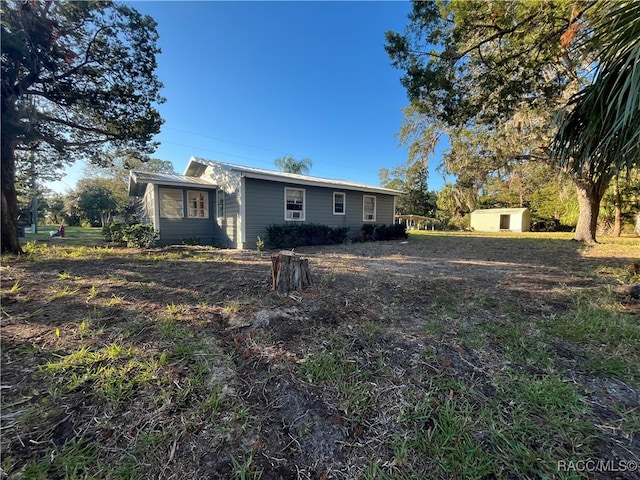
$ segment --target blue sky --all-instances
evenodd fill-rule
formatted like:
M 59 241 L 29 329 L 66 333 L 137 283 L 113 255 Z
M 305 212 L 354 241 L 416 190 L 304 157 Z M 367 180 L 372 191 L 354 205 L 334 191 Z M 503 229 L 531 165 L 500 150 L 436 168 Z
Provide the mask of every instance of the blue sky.
M 158 23 L 160 53 L 157 74 L 164 86 L 161 93 L 168 100 L 159 108 L 165 123 L 156 139 L 162 143 L 153 157 L 172 161 L 176 172 L 183 173 L 189 158 L 193 156 L 267 169 L 275 169 L 274 160 L 285 155 L 313 160 L 310 175 L 378 185 L 378 171 L 384 167 L 391 169 L 407 160 L 406 148 L 398 146 L 396 136 L 402 121 L 401 109 L 409 103 L 400 81 L 401 72 L 393 68 L 384 49 L 384 33 L 388 30 L 404 31 L 411 5 L 406 1 L 344 2 L 299 1 L 295 2 L 129 1 L 141 13 L 151 15 Z M 53 187 L 62 191 L 72 187 L 82 171 L 81 163 L 70 170 L 70 175 Z M 434 169 L 440 158 L 433 158 L 430 167 L 429 189 L 440 190 L 443 181 Z

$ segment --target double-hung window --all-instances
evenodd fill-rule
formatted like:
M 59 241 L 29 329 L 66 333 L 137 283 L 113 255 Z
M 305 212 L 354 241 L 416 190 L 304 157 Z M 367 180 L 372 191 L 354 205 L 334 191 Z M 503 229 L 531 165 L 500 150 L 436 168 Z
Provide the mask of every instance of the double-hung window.
M 159 189 L 160 202 L 160 216 L 163 218 L 184 218 L 184 206 L 183 191 L 175 189 Z
M 285 221 L 305 221 L 305 190 L 303 189 L 285 187 Z
M 333 215 L 345 215 L 346 211 L 346 197 L 345 193 L 341 192 L 333 192 Z
M 363 221 L 376 221 L 376 197 L 369 195 L 363 195 Z
M 188 218 L 200 218 L 205 219 L 209 217 L 208 196 L 208 192 L 202 191 L 187 191 L 188 207 Z

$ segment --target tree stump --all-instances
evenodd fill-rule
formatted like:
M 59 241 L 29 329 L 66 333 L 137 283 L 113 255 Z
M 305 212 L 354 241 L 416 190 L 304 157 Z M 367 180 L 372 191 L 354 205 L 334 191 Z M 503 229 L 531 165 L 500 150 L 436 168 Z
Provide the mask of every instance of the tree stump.
M 300 256 L 291 251 L 281 251 L 276 255 L 272 255 L 272 289 L 276 291 L 278 295 L 285 296 L 291 291 L 301 291 L 303 288 L 312 284 L 310 271 L 309 270 L 308 259 L 304 259 Z
M 634 284 L 630 285 L 626 285 L 615 287 L 614 290 L 617 294 L 621 296 L 628 297 L 636 299 L 640 299 L 640 284 Z

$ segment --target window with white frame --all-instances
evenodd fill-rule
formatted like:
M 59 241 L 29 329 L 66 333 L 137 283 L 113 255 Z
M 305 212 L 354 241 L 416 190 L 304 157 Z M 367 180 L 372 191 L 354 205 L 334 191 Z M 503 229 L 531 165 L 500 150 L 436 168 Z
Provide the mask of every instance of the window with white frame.
M 363 195 L 363 221 L 376 221 L 376 197 L 369 195 Z
M 333 215 L 345 215 L 346 211 L 346 194 L 342 192 L 333 192 Z
M 305 190 L 303 189 L 285 187 L 285 220 L 290 221 L 305 221 Z
M 209 217 L 208 204 L 208 192 L 204 191 L 187 191 L 188 211 L 188 218 L 200 218 L 205 219 Z
M 175 189 L 159 189 L 160 216 L 163 218 L 184 218 L 184 206 L 183 191 Z

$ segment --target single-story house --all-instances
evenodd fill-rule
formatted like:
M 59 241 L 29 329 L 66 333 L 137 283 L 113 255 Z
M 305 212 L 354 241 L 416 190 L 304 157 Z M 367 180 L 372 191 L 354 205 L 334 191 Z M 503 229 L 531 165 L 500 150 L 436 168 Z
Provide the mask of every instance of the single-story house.
M 258 237 L 264 238 L 268 225 L 304 222 L 337 227 L 347 227 L 354 236 L 364 223 L 393 225 L 395 218 L 395 198 L 403 192 L 341 180 L 334 180 L 236 165 L 192 157 L 182 175 L 172 175 L 131 171 L 129 183 L 129 195 L 142 198 L 142 222 L 151 223 L 159 234 L 158 245 L 167 245 L 193 242 L 236 249 L 255 248 Z
M 525 232 L 530 230 L 531 216 L 530 212 L 528 208 L 494 208 L 492 209 L 478 209 L 471 212 L 470 226 L 473 230 L 483 232 L 509 231 L 518 232 Z

